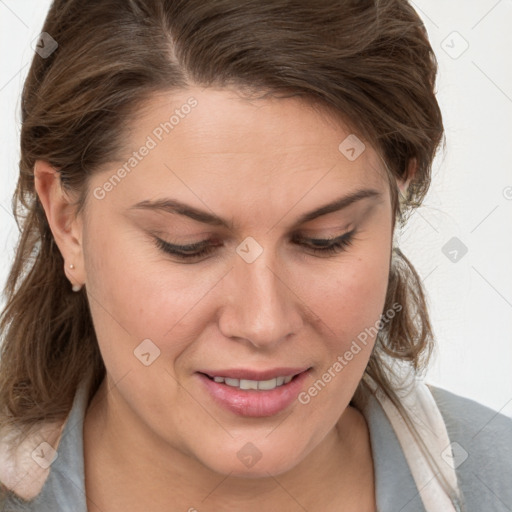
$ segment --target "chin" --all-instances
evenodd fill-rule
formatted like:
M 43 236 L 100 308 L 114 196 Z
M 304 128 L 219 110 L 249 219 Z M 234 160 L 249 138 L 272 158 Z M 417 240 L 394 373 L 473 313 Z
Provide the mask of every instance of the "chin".
M 282 444 L 273 447 L 272 444 L 267 442 L 265 447 L 260 449 L 254 444 L 250 442 L 242 442 L 240 445 L 236 442 L 236 449 L 226 444 L 222 453 L 215 450 L 209 456 L 205 456 L 204 451 L 197 459 L 200 464 L 212 471 L 216 473 L 233 477 L 250 479 L 261 478 L 268 478 L 270 475 L 275 476 L 288 472 L 301 462 L 300 453 L 296 448 L 285 448 Z M 295 445 L 292 443 L 286 443 L 290 447 Z

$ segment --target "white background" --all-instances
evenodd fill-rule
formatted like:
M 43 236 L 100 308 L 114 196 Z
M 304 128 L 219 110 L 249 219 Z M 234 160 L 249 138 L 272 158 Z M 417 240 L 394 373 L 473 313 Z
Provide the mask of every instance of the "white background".
M 423 207 L 414 214 L 401 237 L 401 247 L 414 263 L 426 286 L 438 348 L 427 377 L 427 381 L 474 399 L 512 417 L 512 67 L 510 53 L 512 46 L 512 0 L 417 0 L 414 5 L 425 23 L 439 62 L 438 97 L 443 112 L 447 141 L 447 150 L 439 154 L 435 162 L 432 186 Z M 0 283 L 4 283 L 14 253 L 17 231 L 11 212 L 10 203 L 17 176 L 20 90 L 32 55 L 30 43 L 39 33 L 50 2 L 46 0 L 0 0 L 0 128 L 1 132 L 0 175 Z M 442 247 L 453 237 L 457 237 L 469 250 L 454 263 L 442 251 Z

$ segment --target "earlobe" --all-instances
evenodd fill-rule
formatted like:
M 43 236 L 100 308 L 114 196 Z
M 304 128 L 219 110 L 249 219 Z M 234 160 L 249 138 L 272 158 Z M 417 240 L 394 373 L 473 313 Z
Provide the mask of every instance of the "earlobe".
M 65 272 L 73 287 L 77 291 L 85 281 L 82 246 L 82 226 L 81 219 L 75 215 L 76 209 L 72 196 L 62 186 L 59 172 L 47 162 L 38 159 L 34 166 L 34 183 L 36 192 L 45 212 L 47 220 L 55 241 L 64 260 Z

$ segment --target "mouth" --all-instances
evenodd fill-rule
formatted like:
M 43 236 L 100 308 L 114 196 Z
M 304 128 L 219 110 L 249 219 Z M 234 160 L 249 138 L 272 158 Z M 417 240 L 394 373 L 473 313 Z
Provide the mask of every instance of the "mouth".
M 256 417 L 272 416 L 291 406 L 304 386 L 304 382 L 311 368 L 282 368 L 265 371 L 235 370 L 204 371 L 196 372 L 214 402 L 224 409 L 241 416 Z

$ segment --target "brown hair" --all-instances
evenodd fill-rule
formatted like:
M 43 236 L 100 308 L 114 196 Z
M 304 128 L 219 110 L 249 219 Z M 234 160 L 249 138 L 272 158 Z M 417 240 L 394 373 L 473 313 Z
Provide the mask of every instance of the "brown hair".
M 105 375 L 85 292 L 73 293 L 63 270 L 63 260 L 52 236 L 44 211 L 34 189 L 34 163 L 40 158 L 58 169 L 63 185 L 78 194 L 77 211 L 83 209 L 88 191 L 88 177 L 107 162 L 114 161 L 122 147 L 122 130 L 137 113 L 137 107 L 155 93 L 194 86 L 232 87 L 278 95 L 292 94 L 324 105 L 356 134 L 377 149 L 391 178 L 405 178 L 412 159 L 418 164 L 405 198 L 400 201 L 396 185 L 391 188 L 395 218 L 404 224 L 408 212 L 421 204 L 430 184 L 432 161 L 443 136 L 442 116 L 434 92 L 437 64 L 422 21 L 406 0 L 93 0 L 84 3 L 77 0 L 54 0 L 43 28 L 60 46 L 47 58 L 35 55 L 23 89 L 20 174 L 12 205 L 22 234 L 5 289 L 7 303 L 0 324 L 3 340 L 0 362 L 0 427 L 10 423 L 25 429 L 43 420 L 65 419 L 78 386 L 85 378 L 93 379 L 92 394 Z M 417 371 L 426 363 L 432 347 L 432 333 L 420 278 L 400 249 L 394 248 L 385 311 L 398 302 L 402 309 L 382 327 L 366 371 L 391 397 L 396 396 L 384 370 L 386 357 L 408 360 Z

